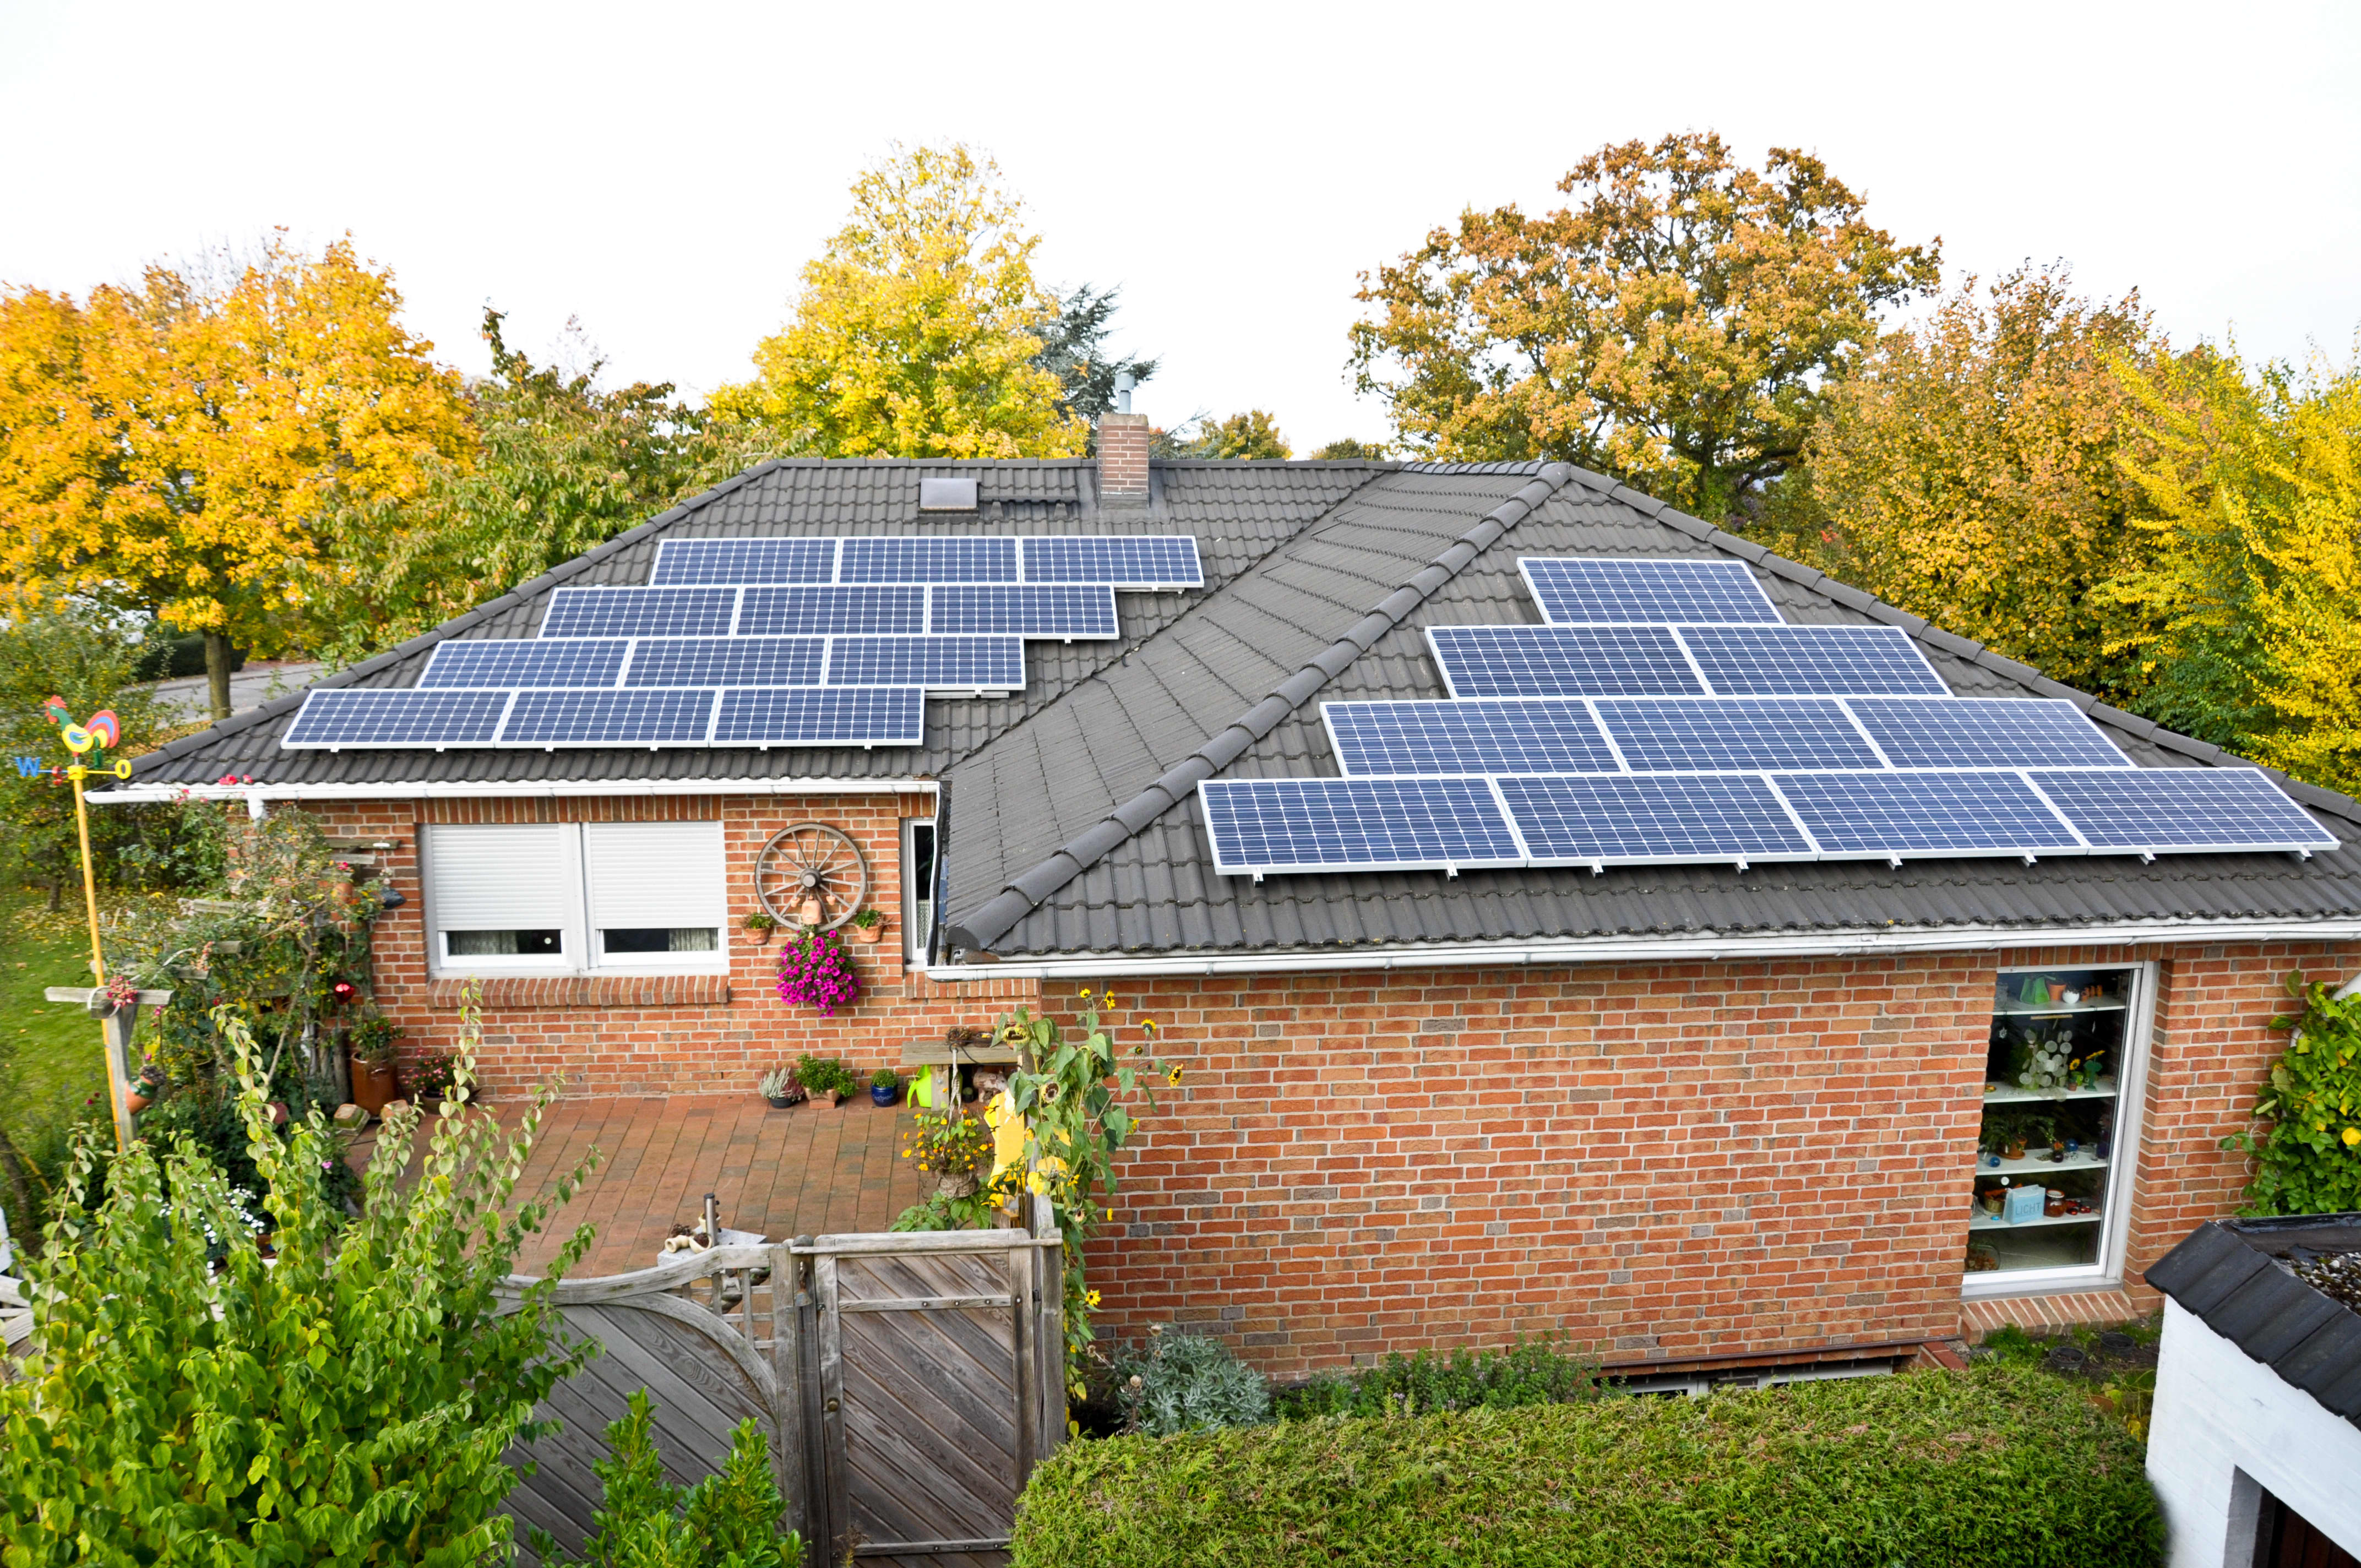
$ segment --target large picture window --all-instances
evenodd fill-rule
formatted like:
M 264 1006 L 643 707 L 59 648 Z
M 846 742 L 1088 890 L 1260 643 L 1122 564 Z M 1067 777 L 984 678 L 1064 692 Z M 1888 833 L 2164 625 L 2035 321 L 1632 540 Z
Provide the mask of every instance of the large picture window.
M 2145 1065 L 2150 987 L 2147 965 L 2009 970 L 1999 974 L 1988 1041 L 1982 1116 L 1968 1225 L 1967 1288 L 1971 1294 L 2087 1283 L 2119 1277 L 2137 1138 L 2138 1085 Z
M 425 829 L 428 903 L 436 969 L 488 973 L 599 970 L 719 970 L 726 966 L 724 873 L 721 829 L 718 822 L 430 826 Z

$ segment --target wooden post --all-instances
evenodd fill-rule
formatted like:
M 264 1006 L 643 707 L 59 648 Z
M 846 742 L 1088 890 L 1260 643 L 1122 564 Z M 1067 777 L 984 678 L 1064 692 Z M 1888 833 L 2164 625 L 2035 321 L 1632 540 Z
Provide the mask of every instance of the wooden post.
M 133 1136 L 132 1113 L 126 1101 L 130 1081 L 128 1054 L 139 1007 L 161 1008 L 169 1003 L 174 993 L 168 990 L 141 990 L 134 1005 L 115 1010 L 103 1020 L 103 1042 L 119 1152 L 126 1149 Z M 103 988 L 75 987 L 48 987 L 44 995 L 49 1002 L 69 1003 L 87 1008 L 93 997 L 101 994 Z

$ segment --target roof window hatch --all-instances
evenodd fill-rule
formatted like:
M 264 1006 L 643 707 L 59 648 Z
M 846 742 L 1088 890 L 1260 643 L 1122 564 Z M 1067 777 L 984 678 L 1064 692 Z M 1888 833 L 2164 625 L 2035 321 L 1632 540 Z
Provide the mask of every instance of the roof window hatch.
M 921 512 L 975 511 L 978 507 L 978 479 L 970 477 L 928 477 L 920 478 L 919 509 Z

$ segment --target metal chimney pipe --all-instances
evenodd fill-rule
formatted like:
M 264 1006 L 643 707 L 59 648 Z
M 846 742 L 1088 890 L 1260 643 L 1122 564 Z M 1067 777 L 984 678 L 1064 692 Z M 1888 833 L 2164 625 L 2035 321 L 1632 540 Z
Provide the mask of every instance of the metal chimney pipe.
M 1114 388 L 1116 399 L 1116 411 L 1125 414 L 1132 413 L 1131 394 L 1137 383 L 1132 374 L 1126 371 L 1117 371 L 1114 380 Z

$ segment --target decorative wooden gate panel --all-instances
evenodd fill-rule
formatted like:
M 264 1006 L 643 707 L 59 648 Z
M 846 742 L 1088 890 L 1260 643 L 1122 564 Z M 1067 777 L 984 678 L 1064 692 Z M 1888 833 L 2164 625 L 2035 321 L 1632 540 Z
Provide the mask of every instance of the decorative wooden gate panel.
M 816 1563 L 841 1563 L 848 1554 L 874 1568 L 978 1568 L 1003 1563 L 1025 1476 L 1064 1436 L 1062 1262 L 1055 1232 L 1041 1236 L 1021 1230 L 803 1237 L 787 1245 L 721 1247 L 626 1276 L 560 1282 L 556 1294 L 568 1335 L 597 1339 L 604 1352 L 555 1391 L 541 1413 L 562 1420 L 564 1431 L 511 1453 L 537 1466 L 509 1498 L 522 1546 L 528 1525 L 548 1530 L 570 1552 L 586 1537 L 601 1493 L 591 1464 L 606 1456 L 604 1431 L 637 1388 L 648 1389 L 669 1479 L 686 1486 L 714 1470 L 738 1421 L 752 1417 L 768 1436 L 781 1489 Z

